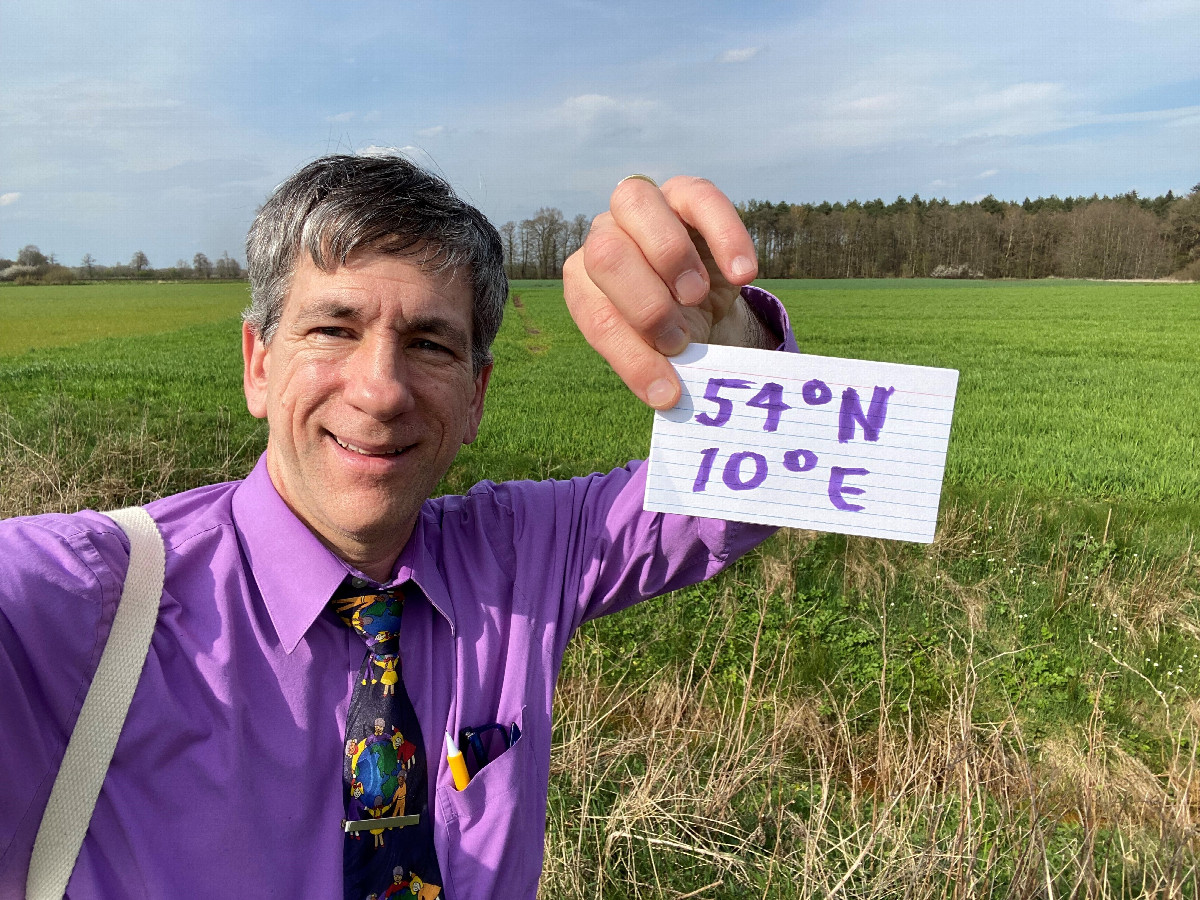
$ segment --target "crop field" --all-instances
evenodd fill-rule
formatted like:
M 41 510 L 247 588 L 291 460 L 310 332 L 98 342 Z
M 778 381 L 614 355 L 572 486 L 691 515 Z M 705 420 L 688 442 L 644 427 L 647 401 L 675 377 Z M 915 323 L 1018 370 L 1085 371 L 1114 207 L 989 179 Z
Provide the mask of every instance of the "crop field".
M 111 283 L 58 287 L 29 286 L 7 287 L 0 295 L 0 357 L 33 348 L 73 346 L 86 341 L 113 337 L 154 334 L 175 331 L 189 324 L 210 322 L 238 314 L 248 300 L 248 288 L 244 282 L 190 283 Z
M 936 542 L 927 546 L 795 531 L 782 532 L 718 579 L 586 626 L 573 643 L 560 681 L 543 897 L 654 897 L 1200 897 L 1200 566 L 1193 542 L 1200 523 L 1200 391 L 1195 346 L 1200 334 L 1200 284 L 940 281 L 764 281 L 785 303 L 804 352 L 957 368 L 961 373 Z M 265 445 L 265 428 L 244 412 L 238 332 L 244 285 L 136 285 L 0 288 L 0 515 L 126 503 L 245 473 Z M 461 453 L 442 488 L 456 492 L 481 479 L 567 477 L 622 463 L 647 452 L 652 417 L 584 344 L 564 311 L 561 282 L 518 282 L 501 334 L 481 437 Z

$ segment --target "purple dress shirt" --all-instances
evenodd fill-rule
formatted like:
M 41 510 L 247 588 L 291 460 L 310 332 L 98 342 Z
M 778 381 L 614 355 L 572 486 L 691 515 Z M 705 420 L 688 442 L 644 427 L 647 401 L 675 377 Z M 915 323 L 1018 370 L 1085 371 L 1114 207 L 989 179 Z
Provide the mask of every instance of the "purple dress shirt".
M 363 654 L 362 640 L 326 609 L 329 598 L 347 575 L 362 577 L 324 547 L 281 501 L 261 460 L 246 480 L 200 488 L 147 504 L 166 542 L 166 584 L 149 655 L 68 888 L 70 898 L 205 897 L 340 897 L 342 863 L 342 748 L 348 705 Z M 520 725 L 521 738 L 457 792 L 443 754 L 430 751 L 430 809 L 434 811 L 436 846 L 449 900 L 534 895 L 542 866 L 551 736 L 551 699 L 567 641 L 582 622 L 711 576 L 769 534 L 772 528 L 644 512 L 644 468 L 634 463 L 609 473 L 564 481 L 480 483 L 467 494 L 428 500 L 387 586 L 412 581 L 418 587 L 405 606 L 401 645 L 402 673 L 428 748 L 440 748 L 443 733 L 495 721 Z M 33 839 L 63 753 L 106 639 L 128 564 L 128 540 L 108 518 L 87 511 L 0 521 L 0 898 L 22 896 Z M 751 287 L 746 297 L 795 349 L 786 316 L 774 298 Z

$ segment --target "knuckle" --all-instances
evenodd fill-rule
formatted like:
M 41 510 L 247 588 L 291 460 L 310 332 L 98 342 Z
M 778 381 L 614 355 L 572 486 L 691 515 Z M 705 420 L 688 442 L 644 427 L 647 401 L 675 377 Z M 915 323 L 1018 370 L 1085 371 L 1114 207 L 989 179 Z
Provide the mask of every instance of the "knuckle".
M 623 318 L 611 304 L 603 303 L 595 306 L 586 312 L 587 337 L 592 341 L 607 342 L 620 334 L 621 329 L 624 323 Z
M 682 191 L 690 193 L 705 194 L 713 193 L 723 196 L 719 188 L 709 179 L 697 176 L 681 175 L 672 178 L 663 185 L 664 193 L 674 193 Z
M 689 210 L 692 217 L 698 220 L 714 217 L 719 218 L 736 215 L 735 208 L 725 193 L 708 179 L 688 176 L 681 178 L 677 184 L 672 184 L 668 195 L 672 202 Z
M 619 270 L 625 256 L 625 247 L 624 242 L 619 236 L 608 230 L 602 231 L 594 230 L 584 247 L 584 259 L 586 267 L 589 272 L 614 272 Z
M 655 268 L 669 276 L 695 267 L 697 261 L 695 246 L 683 229 L 679 228 L 658 236 L 647 250 L 647 256 L 653 260 Z
M 610 205 L 613 215 L 624 221 L 635 220 L 644 216 L 651 210 L 655 201 L 657 190 L 647 183 L 637 179 L 631 179 L 623 182 L 617 186 L 612 195 Z

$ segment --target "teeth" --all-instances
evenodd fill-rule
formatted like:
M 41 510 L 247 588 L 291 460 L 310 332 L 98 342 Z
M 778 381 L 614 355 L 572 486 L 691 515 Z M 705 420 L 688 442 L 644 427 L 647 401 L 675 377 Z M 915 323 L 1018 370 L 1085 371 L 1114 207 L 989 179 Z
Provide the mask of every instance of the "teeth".
M 402 448 L 381 452 L 375 452 L 367 450 L 346 442 L 335 436 L 335 439 L 340 446 L 344 448 L 365 456 L 377 457 L 384 456 L 397 456 L 404 452 Z

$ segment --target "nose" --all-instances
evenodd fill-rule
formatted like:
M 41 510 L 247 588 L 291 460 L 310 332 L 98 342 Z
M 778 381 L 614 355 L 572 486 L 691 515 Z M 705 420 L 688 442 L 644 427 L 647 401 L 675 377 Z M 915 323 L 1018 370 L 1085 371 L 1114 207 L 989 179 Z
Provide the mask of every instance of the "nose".
M 395 341 L 384 335 L 371 335 L 363 338 L 345 363 L 345 395 L 347 402 L 379 421 L 387 421 L 410 409 L 414 402 L 408 381 L 405 361 Z

